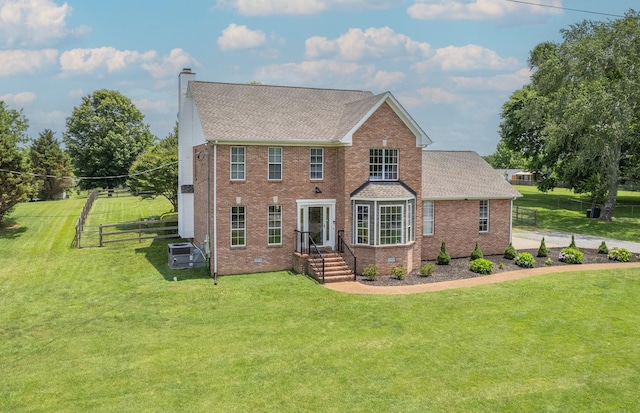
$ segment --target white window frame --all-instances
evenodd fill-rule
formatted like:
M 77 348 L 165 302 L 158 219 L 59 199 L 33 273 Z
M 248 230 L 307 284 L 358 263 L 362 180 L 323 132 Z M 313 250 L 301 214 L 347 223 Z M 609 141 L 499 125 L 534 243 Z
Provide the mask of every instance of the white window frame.
M 360 245 L 369 245 L 371 237 L 371 209 L 370 205 L 366 204 L 355 204 L 355 221 L 354 219 L 355 227 L 355 244 Z M 366 240 L 360 241 L 360 229 L 366 230 Z M 365 208 L 366 210 L 366 221 L 360 219 L 360 207 L 364 213 Z
M 369 181 L 398 181 L 399 177 L 399 149 L 375 148 L 370 150 L 369 169 Z
M 268 222 L 267 229 L 268 245 L 282 245 L 282 221 L 283 223 L 282 206 L 280 205 L 268 205 Z M 278 241 L 276 242 L 272 242 L 272 237 L 277 237 Z
M 413 229 L 414 225 L 413 224 L 414 220 L 413 215 L 413 205 L 411 202 L 407 202 L 406 229 L 406 242 L 409 242 L 414 241 L 414 234 Z
M 390 204 L 388 205 L 379 205 L 378 210 L 378 221 L 377 225 L 378 233 L 378 245 L 382 245 L 386 246 L 391 245 L 399 245 L 404 244 L 405 236 L 405 213 L 403 204 Z M 398 242 L 383 242 L 383 239 L 391 238 L 382 234 L 386 232 L 394 230 L 392 229 L 383 229 L 382 226 L 384 222 L 383 217 L 387 215 L 397 215 L 401 220 L 395 222 L 391 221 L 391 224 L 396 226 L 400 231 Z M 393 212 L 387 213 L 382 211 L 391 208 L 399 208 L 399 212 Z
M 430 236 L 434 235 L 435 221 L 435 210 L 434 201 L 423 201 L 423 236 Z
M 485 233 L 489 232 L 489 200 L 479 200 L 479 233 Z
M 283 178 L 283 147 L 268 147 L 268 181 L 281 181 Z M 278 173 L 280 177 L 272 177 L 272 166 L 276 167 L 278 168 L 273 171 Z M 272 154 L 272 150 L 275 152 Z M 272 155 L 274 156 L 272 159 Z
M 324 180 L 324 148 L 310 148 L 310 180 Z M 320 170 L 313 170 L 315 165 Z M 319 162 L 317 161 L 319 157 Z
M 246 238 L 247 234 L 246 229 L 246 206 L 231 206 L 230 227 L 230 237 L 231 247 L 242 247 L 246 246 Z M 242 243 L 235 243 L 236 241 L 242 239 Z
M 233 181 L 244 181 L 246 178 L 246 147 L 242 146 L 232 146 L 230 152 L 230 179 Z M 241 150 L 241 153 L 237 152 L 239 150 Z M 240 155 L 242 159 L 239 160 Z

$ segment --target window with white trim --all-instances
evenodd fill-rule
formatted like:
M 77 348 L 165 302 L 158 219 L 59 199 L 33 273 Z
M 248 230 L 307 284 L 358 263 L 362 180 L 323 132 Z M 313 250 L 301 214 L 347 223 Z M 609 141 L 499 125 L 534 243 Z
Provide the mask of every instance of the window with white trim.
M 231 209 L 231 247 L 246 246 L 246 208 L 243 206 L 232 206 Z
M 434 201 L 423 201 L 423 235 L 434 235 Z
M 282 205 L 270 205 L 268 208 L 268 245 L 282 245 Z
M 323 180 L 323 170 L 324 148 L 310 148 L 310 180 Z
M 370 209 L 369 205 L 364 205 L 356 204 L 356 244 L 363 244 L 367 245 L 370 241 L 369 235 L 370 221 Z
M 398 176 L 399 154 L 397 149 L 388 149 L 370 149 L 370 180 L 375 181 L 393 181 L 398 180 Z
M 268 180 L 282 180 L 282 147 L 269 147 L 268 150 Z
M 403 241 L 403 206 L 399 205 L 381 205 L 379 208 L 379 244 L 384 245 L 401 244 Z
M 230 170 L 231 174 L 231 180 L 245 180 L 245 172 L 246 168 L 245 163 L 246 158 L 245 153 L 245 147 L 233 146 L 231 149 L 231 166 Z
M 489 200 L 479 200 L 479 232 L 489 232 Z
M 413 204 L 409 203 L 407 205 L 406 227 L 406 241 L 409 242 L 414 240 L 413 225 L 414 220 L 413 213 Z

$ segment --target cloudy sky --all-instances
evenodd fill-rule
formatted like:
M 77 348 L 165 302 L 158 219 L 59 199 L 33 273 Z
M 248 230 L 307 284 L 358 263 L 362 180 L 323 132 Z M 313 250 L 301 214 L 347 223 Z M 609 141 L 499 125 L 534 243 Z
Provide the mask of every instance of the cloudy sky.
M 142 111 L 153 133 L 162 138 L 171 131 L 177 113 L 177 75 L 183 67 L 193 68 L 198 80 L 237 83 L 260 82 L 266 84 L 366 90 L 376 93 L 391 91 L 434 141 L 431 149 L 473 150 L 483 155 L 493 153 L 499 140 L 498 129 L 501 107 L 513 91 L 529 82 L 528 53 L 540 41 L 561 41 L 560 30 L 580 21 L 614 19 L 636 5 L 638 0 L 372 0 L 121 0 L 98 1 L 78 0 L 0 0 L 0 97 L 10 108 L 21 109 L 30 122 L 29 135 L 34 138 L 45 128 L 53 129 L 60 140 L 65 129 L 65 120 L 83 97 L 104 88 L 124 93 Z

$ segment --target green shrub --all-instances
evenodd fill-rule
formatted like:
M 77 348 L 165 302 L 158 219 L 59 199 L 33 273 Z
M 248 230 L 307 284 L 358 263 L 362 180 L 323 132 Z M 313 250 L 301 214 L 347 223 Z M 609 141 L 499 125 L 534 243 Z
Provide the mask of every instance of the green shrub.
M 367 279 L 371 281 L 375 281 L 377 278 L 379 274 L 379 267 L 375 264 L 369 264 L 364 270 L 362 275 Z
M 547 257 L 549 253 L 549 251 L 545 243 L 544 237 L 543 237 L 539 248 L 537 252 L 537 257 Z
M 605 242 L 606 241 L 602 241 L 602 242 L 598 248 L 598 253 L 601 254 L 608 254 L 609 252 L 609 250 Z
M 428 277 L 434 274 L 435 270 L 435 265 L 431 263 L 427 264 L 425 264 L 420 267 L 419 271 L 420 275 L 424 277 Z
M 500 269 L 504 269 L 504 263 L 502 262 L 501 261 L 498 267 Z
M 609 260 L 613 260 L 621 262 L 629 262 L 631 258 L 632 254 L 626 249 L 625 248 L 613 247 L 608 253 L 608 258 Z
M 470 257 L 471 261 L 484 257 L 482 252 L 480 248 L 479 247 L 477 240 L 475 246 L 475 247 L 472 251 Z
M 401 280 L 405 279 L 405 278 L 407 274 L 407 270 L 404 266 L 404 265 L 400 264 L 399 266 L 392 266 L 390 270 L 392 274 L 396 279 Z
M 437 264 L 440 265 L 448 265 L 450 262 L 451 258 L 449 254 L 448 254 L 446 250 L 445 241 L 442 241 L 441 248 L 440 252 L 437 257 Z
M 581 264 L 585 255 L 577 248 L 571 248 L 567 247 L 562 249 L 559 255 L 559 260 L 566 263 L 573 264 Z
M 578 249 L 575 243 L 575 238 L 573 234 L 572 233 L 571 242 L 568 248 L 577 249 Z
M 553 264 L 553 262 L 551 258 L 547 258 L 546 262 L 545 260 L 545 265 L 549 266 Z
M 519 266 L 519 267 L 528 268 L 532 268 L 534 267 L 536 262 L 532 254 L 531 254 L 527 252 L 523 252 L 518 254 L 517 254 L 514 260 L 515 264 Z
M 482 258 L 478 258 L 471 261 L 470 264 L 470 270 L 475 273 L 484 274 L 490 274 L 493 270 L 493 262 L 487 259 Z
M 504 253 L 504 258 L 506 259 L 513 260 L 517 254 L 517 250 L 513 247 L 512 243 L 509 243 L 509 244 L 505 250 Z

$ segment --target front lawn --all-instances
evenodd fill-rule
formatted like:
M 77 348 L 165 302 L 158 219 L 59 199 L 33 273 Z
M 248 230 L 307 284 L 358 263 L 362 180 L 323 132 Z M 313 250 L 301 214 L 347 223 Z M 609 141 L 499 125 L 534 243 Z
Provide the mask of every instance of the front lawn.
M 556 274 L 494 285 L 407 296 L 371 296 L 349 295 L 328 290 L 303 276 L 282 272 L 220 278 L 216 287 L 202 270 L 168 271 L 165 241 L 113 244 L 103 248 L 72 249 L 73 226 L 83 202 L 72 200 L 20 205 L 11 216 L 13 228 L 0 230 L 0 366 L 0 411 L 113 412 L 187 411 L 191 412 L 308 411 L 337 412 L 401 411 L 406 412 L 527 412 L 550 411 L 612 412 L 640 410 L 637 390 L 640 386 L 640 353 L 636 350 L 640 337 L 640 270 Z

